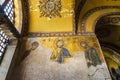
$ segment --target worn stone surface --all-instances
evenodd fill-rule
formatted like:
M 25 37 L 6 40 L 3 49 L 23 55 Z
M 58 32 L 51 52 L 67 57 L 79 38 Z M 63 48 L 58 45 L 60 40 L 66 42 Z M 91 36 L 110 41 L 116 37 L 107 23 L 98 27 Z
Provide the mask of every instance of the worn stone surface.
M 63 63 L 61 64 L 57 62 L 54 62 L 50 60 L 50 55 L 51 57 L 52 51 L 50 49 L 41 47 L 40 45 L 36 50 L 32 51 L 29 56 L 25 58 L 25 59 L 16 69 L 13 75 L 14 75 L 12 79 L 13 80 L 89 80 L 88 74 L 88 70 L 89 71 L 87 66 L 86 61 L 84 54 L 85 53 L 79 52 L 75 52 L 75 53 L 74 57 L 68 59 L 70 60 L 66 63 Z M 106 80 L 103 78 L 99 78 L 96 80 Z M 92 80 L 96 78 L 91 78 L 93 79 L 89 79 Z M 109 74 L 108 77 L 109 79 Z
M 0 65 L 0 80 L 5 80 L 6 77 L 9 69 L 10 69 L 11 62 L 16 48 L 16 46 L 12 45 L 14 46 L 8 46 L 6 50 L 5 54 L 2 61 Z
M 50 60 L 50 56 L 52 53 L 53 52 L 49 49 L 46 49 L 39 46 L 35 51 L 31 52 L 31 54 L 19 65 L 21 66 L 18 66 L 14 74 L 14 76 L 12 80 L 81 80 L 79 79 L 83 80 L 87 80 L 87 76 L 85 76 L 87 72 L 87 67 L 84 56 L 83 54 L 76 54 L 74 58 L 70 58 L 68 62 L 66 63 L 61 64 L 56 62 L 54 62 Z

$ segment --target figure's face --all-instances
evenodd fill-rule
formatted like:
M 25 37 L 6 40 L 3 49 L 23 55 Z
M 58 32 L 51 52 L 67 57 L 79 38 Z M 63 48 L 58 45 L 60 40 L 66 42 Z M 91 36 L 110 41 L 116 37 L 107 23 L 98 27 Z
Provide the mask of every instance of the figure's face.
M 32 50 L 35 50 L 39 45 L 39 43 L 37 42 L 33 42 L 32 45 Z
M 84 48 L 88 47 L 87 46 L 87 43 L 85 42 L 81 42 L 80 45 Z
M 63 47 L 64 43 L 62 40 L 61 40 L 59 40 L 56 45 L 58 45 L 56 46 L 60 48 Z

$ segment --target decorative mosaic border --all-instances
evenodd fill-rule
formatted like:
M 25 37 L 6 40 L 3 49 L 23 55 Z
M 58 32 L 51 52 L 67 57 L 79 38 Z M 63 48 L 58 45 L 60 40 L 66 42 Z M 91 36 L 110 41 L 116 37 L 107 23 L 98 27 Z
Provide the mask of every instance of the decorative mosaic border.
M 107 15 L 101 17 L 100 21 L 98 21 L 98 24 L 103 24 L 103 25 L 107 23 L 108 24 L 113 24 L 120 23 L 120 12 L 113 12 L 115 13 L 111 13 Z M 115 15 L 114 17 L 110 17 L 108 16 L 112 16 Z
M 22 28 L 22 36 L 27 36 L 29 23 L 28 24 L 29 20 L 29 16 L 28 18 L 29 12 L 29 10 L 28 5 L 29 5 L 27 1 L 28 0 L 21 1 L 22 3 L 22 10 L 23 16 L 22 14 L 23 18 L 23 19 L 22 23 L 23 21 Z
M 30 34 L 29 32 L 27 36 L 30 37 L 48 37 L 61 36 L 68 36 L 75 35 L 71 32 L 67 33 L 69 32 L 59 32 L 53 33 L 49 33 L 45 32 L 47 33 L 42 33 L 38 32 L 37 34 L 37 32 L 33 33 L 35 32 L 30 32 Z
M 85 32 L 86 29 L 85 24 L 86 21 L 89 16 L 95 12 L 105 9 L 120 9 L 120 6 L 100 6 L 102 7 L 98 7 L 91 9 L 85 13 L 83 17 L 82 17 L 80 30 L 82 31 L 80 32 Z M 101 16 L 100 14 L 100 16 L 99 19 Z M 93 30 L 94 32 L 94 27 Z M 108 14 L 110 14 L 109 12 Z
M 78 34 L 74 34 L 70 32 L 68 32 L 70 33 L 66 32 L 62 33 L 64 32 L 60 33 L 38 33 L 40 32 L 36 33 L 37 32 L 34 33 L 30 32 L 32 33 L 28 33 L 27 37 L 61 37 L 65 36 L 63 37 L 68 36 L 79 36 L 77 35 L 90 36 L 94 35 L 96 34 L 92 32 L 86 33 L 81 33 L 79 32 Z
M 92 29 L 95 33 L 95 26 L 96 26 L 98 21 L 103 17 L 111 15 L 119 15 L 120 12 L 110 12 L 112 13 L 107 13 L 98 17 L 93 24 Z
M 77 9 L 75 11 L 75 15 L 76 27 L 76 34 L 78 30 L 78 22 L 79 24 L 78 20 L 79 22 L 79 17 L 81 13 L 81 11 L 83 7 L 87 0 L 81 0 L 80 4 L 79 4 Z
M 73 22 L 72 25 L 73 23 L 73 28 L 72 33 L 75 34 L 76 34 L 76 27 L 75 23 L 76 25 L 75 16 L 75 9 L 74 11 L 75 7 L 75 0 L 72 0 L 73 4 L 70 6 L 72 6 L 73 14 L 72 19 L 73 17 L 72 22 Z

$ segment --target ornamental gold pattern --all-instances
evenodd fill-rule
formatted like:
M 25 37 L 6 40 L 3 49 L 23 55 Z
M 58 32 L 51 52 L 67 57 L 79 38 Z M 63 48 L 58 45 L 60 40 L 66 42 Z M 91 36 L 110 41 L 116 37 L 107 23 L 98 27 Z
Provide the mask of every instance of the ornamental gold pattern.
M 52 18 L 57 16 L 61 17 L 61 14 L 60 13 L 62 5 L 61 4 L 61 0 L 40 0 L 39 2 L 40 6 L 39 4 L 40 13 L 41 13 L 40 17 L 45 17 Z

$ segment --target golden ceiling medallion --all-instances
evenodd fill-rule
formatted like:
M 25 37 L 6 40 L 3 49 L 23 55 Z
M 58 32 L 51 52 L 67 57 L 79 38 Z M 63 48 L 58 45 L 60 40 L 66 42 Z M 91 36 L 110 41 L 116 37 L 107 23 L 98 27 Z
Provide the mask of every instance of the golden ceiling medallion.
M 41 13 L 40 17 L 47 17 L 52 18 L 57 16 L 61 17 L 61 14 L 60 13 L 62 5 L 61 4 L 61 0 L 41 0 L 39 1 L 40 5 L 39 7 L 40 9 L 40 13 Z

